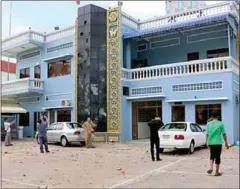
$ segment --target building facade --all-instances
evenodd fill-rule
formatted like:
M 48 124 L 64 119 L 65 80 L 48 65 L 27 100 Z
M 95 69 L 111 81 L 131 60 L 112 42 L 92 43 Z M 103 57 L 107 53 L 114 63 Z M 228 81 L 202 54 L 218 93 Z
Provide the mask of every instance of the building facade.
M 237 46 L 237 28 L 239 24 L 239 14 L 236 3 L 232 1 L 208 6 L 189 8 L 160 17 L 141 22 L 121 11 L 121 6 L 107 10 L 93 5 L 89 5 L 79 8 L 75 26 L 71 27 L 48 34 L 43 34 L 30 30 L 26 32 L 12 37 L 3 41 L 3 55 L 17 58 L 17 80 L 2 84 L 2 96 L 15 99 L 15 108 L 24 109 L 27 113 L 22 114 L 15 111 L 19 118 L 19 125 L 24 125 L 24 137 L 33 137 L 36 129 L 36 121 L 41 114 L 48 115 L 50 122 L 73 121 L 83 122 L 89 114 L 97 124 L 96 141 L 110 141 L 125 142 L 149 137 L 147 122 L 156 116 L 161 116 L 164 122 L 179 121 L 192 121 L 204 127 L 212 111 L 217 109 L 221 120 L 225 122 L 230 143 L 239 140 L 239 64 Z M 5 101 L 5 107 L 10 102 Z

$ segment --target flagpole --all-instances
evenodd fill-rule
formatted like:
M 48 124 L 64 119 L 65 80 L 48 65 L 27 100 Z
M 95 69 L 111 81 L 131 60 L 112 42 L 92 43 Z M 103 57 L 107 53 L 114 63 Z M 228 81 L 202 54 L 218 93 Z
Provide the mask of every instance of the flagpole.
M 9 24 L 9 38 L 11 35 L 11 31 L 12 17 L 12 1 L 10 1 L 10 11 Z M 8 56 L 8 72 L 7 79 L 9 82 L 9 73 L 10 69 L 9 71 L 10 67 L 9 65 L 10 63 L 10 59 Z

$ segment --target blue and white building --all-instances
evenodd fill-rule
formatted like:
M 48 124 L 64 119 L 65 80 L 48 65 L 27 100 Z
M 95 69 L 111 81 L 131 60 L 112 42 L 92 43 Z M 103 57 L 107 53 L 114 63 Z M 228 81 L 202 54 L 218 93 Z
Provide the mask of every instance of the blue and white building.
M 156 116 L 161 116 L 164 122 L 179 121 L 192 121 L 204 127 L 212 111 L 217 110 L 221 119 L 226 125 L 229 142 L 239 141 L 239 57 L 237 49 L 237 29 L 239 25 L 239 12 L 235 1 L 225 2 L 208 6 L 204 3 L 196 4 L 190 1 L 189 7 L 184 9 L 176 8 L 174 12 L 169 12 L 164 16 L 148 20 L 140 21 L 122 12 L 120 8 L 115 10 L 120 11 L 119 32 L 119 42 L 117 59 L 119 63 L 115 70 L 106 69 L 107 101 L 107 122 L 105 131 L 97 133 L 97 141 L 105 141 L 112 140 L 124 142 L 149 137 L 147 122 Z M 13 81 L 2 82 L 2 106 L 5 110 L 4 115 L 10 115 L 15 114 L 18 118 L 18 125 L 24 125 L 24 137 L 33 137 L 36 129 L 36 121 L 41 114 L 47 114 L 51 123 L 62 121 L 83 121 L 78 119 L 77 86 L 81 84 L 77 79 L 82 74 L 76 71 L 78 59 L 82 59 L 78 55 L 78 34 L 75 26 L 45 34 L 30 30 L 2 41 L 2 55 L 17 59 L 17 79 Z M 111 65 L 112 59 L 108 57 L 112 47 L 108 44 L 113 36 L 111 31 L 115 31 L 110 22 L 113 18 L 108 17 L 107 24 L 107 57 L 106 66 Z M 116 73 L 116 89 L 110 89 L 112 73 Z M 111 96 L 116 93 L 119 97 L 115 102 Z M 112 111 L 117 107 L 116 116 Z M 166 8 L 171 7 L 167 1 Z M 107 10 L 109 16 L 112 10 Z M 120 121 L 114 123 L 114 119 Z

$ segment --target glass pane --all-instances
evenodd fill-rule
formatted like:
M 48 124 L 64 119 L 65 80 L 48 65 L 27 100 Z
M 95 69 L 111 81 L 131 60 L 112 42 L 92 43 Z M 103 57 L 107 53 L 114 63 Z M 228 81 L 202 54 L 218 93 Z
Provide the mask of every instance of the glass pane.
M 186 131 L 187 127 L 188 126 L 184 123 L 169 123 L 171 124 L 167 124 L 160 129 L 162 131 Z
M 57 122 L 70 122 L 71 120 L 71 111 L 70 110 L 67 110 L 63 111 L 58 111 L 57 114 Z

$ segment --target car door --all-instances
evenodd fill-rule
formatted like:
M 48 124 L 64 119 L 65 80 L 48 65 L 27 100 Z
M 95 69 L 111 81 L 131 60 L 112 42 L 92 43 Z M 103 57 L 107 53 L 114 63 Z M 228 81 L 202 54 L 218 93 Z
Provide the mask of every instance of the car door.
M 63 127 L 63 123 L 56 123 L 56 126 L 53 132 L 53 138 L 54 142 L 60 142 L 60 140 L 62 132 Z
M 53 142 L 54 141 L 53 138 L 53 133 L 55 129 L 56 125 L 55 123 L 53 124 L 51 124 L 47 129 L 47 134 L 48 142 Z
M 200 140 L 196 125 L 192 123 L 190 123 L 190 128 L 192 132 L 192 134 L 191 134 L 195 142 L 195 147 L 199 146 Z
M 203 130 L 199 125 L 195 124 L 198 131 L 199 139 L 199 146 L 201 146 L 205 145 L 206 141 L 206 135 L 204 131 Z

